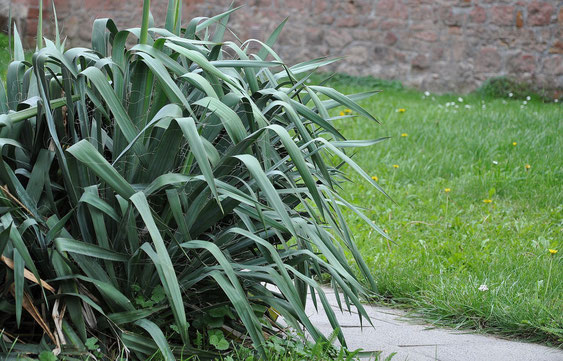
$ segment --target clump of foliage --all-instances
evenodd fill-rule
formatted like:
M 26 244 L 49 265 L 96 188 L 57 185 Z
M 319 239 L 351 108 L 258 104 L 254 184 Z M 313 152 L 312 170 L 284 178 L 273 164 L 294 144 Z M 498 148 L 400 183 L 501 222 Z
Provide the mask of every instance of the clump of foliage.
M 265 346 L 266 360 L 271 361 L 323 361 L 327 360 L 340 361 L 350 361 L 359 360 L 361 350 L 349 351 L 344 348 L 336 349 L 331 343 L 330 336 L 327 342 L 322 341 L 316 343 L 289 338 L 285 339 L 273 336 L 266 342 Z M 252 349 L 245 347 L 234 347 L 231 354 L 216 360 L 219 361 L 257 361 L 262 359 L 254 353 Z M 378 352 L 369 354 L 377 358 Z
M 496 77 L 488 79 L 477 89 L 477 93 L 486 97 L 497 98 L 509 98 L 523 100 L 529 97 L 545 100 L 549 100 L 548 94 L 544 91 L 536 89 L 533 85 L 504 76 Z
M 7 66 L 10 62 L 9 45 L 9 37 L 6 35 L 0 32 L 0 78 L 5 79 L 6 74 L 7 70 Z
M 343 218 L 340 207 L 350 207 L 385 238 L 385 234 L 336 192 L 344 178 L 340 168 L 346 163 L 376 188 L 380 187 L 346 155 L 347 148 L 374 144 L 380 141 L 348 141 L 332 126 L 329 110 L 343 105 L 372 122 L 376 120 L 355 102 L 375 92 L 346 96 L 327 86 L 307 86 L 307 74 L 333 61 L 322 58 L 288 67 L 271 48 L 283 27 L 282 23 L 264 43 L 251 40 L 241 43 L 224 40 L 230 10 L 213 18 L 197 18 L 181 25 L 181 0 L 170 0 L 164 29 L 152 26 L 148 0 L 144 1 L 142 27 L 120 31 L 109 18 L 94 21 L 91 48 L 66 49 L 57 32 L 55 41 L 43 39 L 39 30 L 36 53 L 26 62 L 18 33 L 14 31 L 13 60 L 9 66 L 5 85 L 0 83 L 0 294 L 0 353 L 7 359 L 31 355 L 58 355 L 104 359 L 146 359 L 155 354 L 169 361 L 192 354 L 202 358 L 214 358 L 234 343 L 252 346 L 259 356 L 265 356 L 265 345 L 270 336 L 282 334 L 286 327 L 303 328 L 318 342 L 325 339 L 303 312 L 308 292 L 323 305 L 335 330 L 339 324 L 316 280 L 328 272 L 345 305 L 357 307 L 361 317 L 368 319 L 358 297 L 365 291 L 346 259 L 344 249 L 352 255 L 366 283 L 375 285 Z M 256 54 L 249 51 L 251 43 L 259 43 Z M 326 159 L 340 158 L 334 165 Z

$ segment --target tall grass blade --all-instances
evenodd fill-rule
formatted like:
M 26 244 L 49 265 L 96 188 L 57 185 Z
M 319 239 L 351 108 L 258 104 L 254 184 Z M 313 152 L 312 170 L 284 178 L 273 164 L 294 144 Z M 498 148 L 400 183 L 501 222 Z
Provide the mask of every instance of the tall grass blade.
M 364 291 L 359 276 L 375 287 L 367 265 L 362 259 L 340 207 L 347 207 L 377 232 L 382 232 L 369 218 L 337 193 L 346 177 L 341 168 L 344 164 L 379 191 L 384 190 L 350 158 L 349 148 L 375 145 L 383 139 L 347 141 L 333 124 L 335 107 L 347 107 L 368 120 L 376 119 L 356 103 L 375 92 L 348 96 L 326 86 L 307 85 L 311 72 L 335 61 L 331 59 L 316 59 L 288 67 L 273 48 L 287 20 L 283 21 L 254 53 L 248 42 L 225 41 L 225 33 L 234 8 L 209 18 L 196 18 L 181 26 L 181 0 L 168 1 L 164 28 L 154 27 L 149 0 L 144 0 L 140 28 L 120 30 L 111 19 L 97 19 L 92 28 L 92 47 L 65 49 L 55 21 L 55 40 L 44 39 L 38 26 L 37 50 L 28 64 L 16 27 L 13 39 L 13 60 L 0 90 L 0 256 L 14 263 L 4 274 L 7 282 L 0 284 L 0 293 L 15 295 L 0 306 L 6 330 L 17 337 L 17 352 L 36 357 L 33 350 L 55 349 L 64 337 L 60 359 L 88 354 L 94 340 L 104 354 L 114 356 L 127 347 L 131 361 L 157 357 L 173 361 L 184 351 L 188 357 L 215 358 L 218 354 L 199 341 L 221 330 L 230 343 L 251 343 L 258 357 L 266 358 L 266 341 L 283 327 L 264 305 L 273 306 L 291 327 L 303 328 L 317 341 L 327 341 L 304 312 L 309 291 L 315 304 L 329 305 L 317 280 L 329 274 L 338 292 L 340 309 L 357 307 L 361 323 L 368 317 L 359 300 Z M 326 310 L 332 328 L 340 328 L 334 311 Z M 0 358 L 7 357 L 5 349 L 0 343 Z M 346 342 L 340 331 L 336 333 L 342 345 Z M 348 255 L 359 267 L 348 265 Z M 53 328 L 59 340 L 49 336 Z M 51 1 L 56 19 L 55 1 Z

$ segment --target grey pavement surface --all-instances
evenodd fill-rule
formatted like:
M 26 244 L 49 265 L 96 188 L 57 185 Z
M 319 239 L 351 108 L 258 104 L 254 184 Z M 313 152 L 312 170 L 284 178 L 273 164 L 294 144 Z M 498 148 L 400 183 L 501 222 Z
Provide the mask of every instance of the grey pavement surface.
M 541 345 L 502 339 L 493 336 L 433 327 L 407 317 L 403 311 L 367 305 L 364 306 L 375 327 L 368 326 L 360 327 L 358 315 L 353 308 L 351 313 L 346 311 L 342 313 L 339 309 L 333 289 L 325 289 L 328 299 L 336 314 L 345 336 L 350 350 L 362 349 L 366 351 L 383 351 L 383 359 L 392 353 L 397 352 L 392 361 L 510 361 L 563 361 L 563 354 L 562 350 Z M 327 336 L 331 334 L 332 329 L 322 309 L 322 305 L 318 302 L 319 312 L 316 311 L 311 300 L 308 301 L 306 311 L 314 325 Z

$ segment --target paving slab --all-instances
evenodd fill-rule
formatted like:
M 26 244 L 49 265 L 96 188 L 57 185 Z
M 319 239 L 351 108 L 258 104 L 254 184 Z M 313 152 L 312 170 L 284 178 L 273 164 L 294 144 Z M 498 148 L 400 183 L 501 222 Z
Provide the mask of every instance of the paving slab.
M 563 361 L 563 351 L 559 349 L 536 344 L 503 339 L 499 337 L 449 329 L 437 328 L 408 317 L 404 311 L 369 305 L 364 306 L 375 327 L 365 325 L 361 328 L 358 314 L 354 308 L 349 312 L 340 312 L 334 291 L 327 288 L 325 292 L 330 303 L 336 314 L 350 350 L 362 349 L 366 351 L 382 351 L 384 357 L 396 352 L 393 361 L 541 361 Z M 331 334 L 332 329 L 319 301 L 319 312 L 315 308 L 311 299 L 307 303 L 306 312 L 315 326 L 327 336 Z

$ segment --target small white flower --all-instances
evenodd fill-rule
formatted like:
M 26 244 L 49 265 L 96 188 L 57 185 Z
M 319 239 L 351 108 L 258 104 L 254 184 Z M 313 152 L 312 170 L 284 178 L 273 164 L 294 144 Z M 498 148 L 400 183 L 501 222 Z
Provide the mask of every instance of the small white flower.
M 429 95 L 430 97 L 430 92 L 429 91 L 425 91 L 424 94 L 424 95 L 428 97 Z
M 470 109 L 471 107 L 471 105 L 467 104 L 465 106 L 466 109 Z
M 463 98 L 462 97 L 458 97 L 458 102 L 463 102 Z
M 486 109 L 486 105 L 484 103 L 482 106 L 482 109 Z
M 559 99 L 555 99 L 554 102 L 557 103 L 559 102 Z
M 531 99 L 530 95 L 529 97 L 528 95 L 526 98 L 527 101 L 530 101 Z
M 509 97 L 513 97 L 513 93 L 511 91 L 508 95 Z
M 520 108 L 523 109 L 526 107 L 524 105 L 520 105 Z
M 490 289 L 486 286 L 488 285 L 482 284 L 484 285 L 480 285 L 480 287 L 478 289 L 479 291 L 484 292 L 489 290 Z
M 494 165 L 498 165 L 498 161 L 494 160 L 492 162 Z
M 459 105 L 456 104 L 455 107 L 456 109 L 459 108 Z
M 527 101 L 523 101 L 523 104 L 526 105 L 527 103 Z

